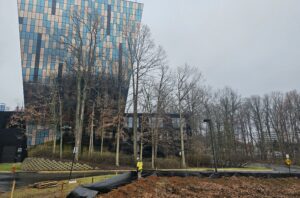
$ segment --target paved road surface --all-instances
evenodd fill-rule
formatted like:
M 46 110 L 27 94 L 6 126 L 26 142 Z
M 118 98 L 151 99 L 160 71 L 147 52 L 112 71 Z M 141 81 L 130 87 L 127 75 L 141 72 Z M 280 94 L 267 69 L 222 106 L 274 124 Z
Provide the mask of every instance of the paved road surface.
M 244 167 L 264 167 L 273 169 L 274 172 L 285 173 L 289 173 L 289 170 L 287 166 L 283 165 L 263 164 L 265 163 L 251 163 L 249 164 L 248 164 Z M 298 166 L 291 166 L 291 170 L 290 168 L 291 173 L 300 173 L 300 167 Z
M 57 181 L 61 180 L 65 180 L 69 178 L 69 173 L 58 173 L 60 174 L 54 173 L 26 173 L 22 172 L 22 173 L 18 172 L 20 173 L 16 173 L 16 187 L 18 188 L 26 186 L 37 182 L 44 181 L 57 180 Z M 10 190 L 11 188 L 12 183 L 13 179 L 13 175 L 10 173 L 0 173 L 0 192 L 5 192 Z M 289 170 L 286 166 L 282 165 L 275 165 L 256 163 L 252 163 L 245 166 L 254 167 L 261 167 L 272 168 L 274 172 L 281 173 L 287 173 L 290 171 Z M 77 178 L 91 176 L 104 175 L 111 174 L 111 172 L 91 172 L 89 173 L 74 173 L 72 174 L 72 178 Z M 291 172 L 294 173 L 300 173 L 300 167 L 294 166 L 291 167 Z
M 58 173 L 60 174 L 54 173 L 22 173 L 18 172 L 20 173 L 16 173 L 16 188 L 24 187 L 37 182 L 45 181 L 49 181 L 53 180 L 57 181 L 61 180 L 65 180 L 69 178 L 69 173 Z M 10 191 L 13 179 L 13 175 L 10 173 L 0 173 L 0 192 L 5 192 Z M 108 173 L 91 172 L 89 173 L 74 173 L 72 174 L 72 178 L 88 177 L 89 176 L 107 175 Z

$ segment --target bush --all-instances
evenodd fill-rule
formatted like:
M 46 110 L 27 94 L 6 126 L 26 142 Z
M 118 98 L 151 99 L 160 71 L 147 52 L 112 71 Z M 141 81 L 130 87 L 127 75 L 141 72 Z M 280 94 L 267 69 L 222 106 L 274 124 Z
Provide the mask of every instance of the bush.
M 211 165 L 212 156 L 205 154 L 193 154 L 191 155 L 187 155 L 187 156 L 186 160 L 189 167 L 206 167 Z
M 28 157 L 52 157 L 52 148 L 51 146 L 47 144 L 42 144 L 44 145 L 39 145 L 32 147 L 28 150 Z
M 172 157 L 170 158 L 158 158 L 157 161 L 157 168 L 160 169 L 177 169 L 181 168 L 181 159 L 177 157 Z
M 30 148 L 28 151 L 28 157 L 32 157 L 49 158 L 59 158 L 59 146 L 58 144 L 56 148 L 56 152 L 54 155 L 52 152 L 52 143 L 45 143 L 47 144 L 37 145 L 35 146 Z M 67 159 L 71 160 L 73 155 L 72 156 L 72 151 L 73 151 L 71 146 L 67 145 L 64 146 L 63 155 L 63 159 Z
M 79 157 L 79 161 L 85 163 L 89 164 L 94 167 L 106 169 L 119 168 L 115 166 L 115 152 L 104 151 L 101 156 L 100 151 L 95 151 L 92 156 L 88 156 L 88 148 L 83 146 L 81 155 Z M 59 146 L 57 146 L 56 154 L 52 154 L 52 143 L 46 143 L 48 144 L 38 145 L 33 147 L 29 149 L 28 156 L 31 157 L 36 157 L 54 159 L 59 160 Z M 211 165 L 211 161 L 212 159 L 210 155 L 204 154 L 191 154 L 186 156 L 186 162 L 189 167 L 200 167 L 207 166 Z M 177 169 L 181 168 L 181 158 L 174 156 L 170 156 L 167 158 L 157 158 L 156 165 L 158 169 Z M 119 161 L 121 167 L 135 167 L 135 160 L 132 155 L 125 154 L 120 152 L 120 157 Z M 72 155 L 73 148 L 69 145 L 64 145 L 63 156 L 62 161 L 71 160 L 73 159 L 73 153 Z M 151 158 L 143 158 L 144 166 L 145 169 L 151 169 Z
M 157 169 L 179 169 L 180 167 L 180 158 L 173 156 L 175 157 L 163 158 L 158 158 L 156 162 Z M 151 158 L 143 158 L 144 169 L 151 169 Z
M 84 147 L 80 156 L 79 157 L 79 161 L 91 164 L 96 167 L 108 167 L 110 168 L 115 165 L 115 153 L 104 151 L 101 156 L 99 151 L 93 152 L 92 156 L 88 156 L 88 148 Z M 52 153 L 52 144 L 48 144 L 38 145 L 30 148 L 28 152 L 28 157 L 46 158 L 55 159 L 59 159 L 59 148 L 58 146 L 55 154 Z M 120 166 L 135 166 L 135 161 L 131 155 L 120 153 Z M 68 145 L 64 145 L 63 156 L 63 161 L 68 160 L 72 160 L 73 158 L 73 149 L 72 147 Z

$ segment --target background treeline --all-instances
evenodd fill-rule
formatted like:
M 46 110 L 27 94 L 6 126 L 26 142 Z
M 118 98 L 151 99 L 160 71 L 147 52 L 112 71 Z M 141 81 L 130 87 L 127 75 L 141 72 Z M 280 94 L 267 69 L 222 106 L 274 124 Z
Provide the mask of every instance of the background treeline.
M 218 162 L 220 166 L 237 166 L 247 162 L 262 161 L 268 161 L 272 162 L 281 161 L 287 153 L 296 161 L 299 157 L 300 96 L 297 91 L 282 93 L 276 92 L 262 97 L 258 96 L 243 98 L 235 91 L 227 87 L 221 90 L 215 91 L 204 83 L 203 77 L 198 69 L 202 66 L 191 67 L 187 64 L 178 67 L 174 66 L 169 67 L 165 51 L 153 41 L 149 27 L 145 25 L 128 24 L 124 29 L 125 42 L 120 45 L 119 57 L 110 60 L 113 73 L 103 69 L 101 63 L 103 58 L 100 54 L 99 44 L 104 40 L 99 33 L 104 29 L 101 17 L 92 11 L 88 11 L 83 15 L 74 12 L 69 16 L 74 26 L 72 34 L 57 31 L 53 37 L 57 43 L 57 52 L 63 51 L 64 57 L 53 55 L 53 59 L 61 63 L 58 71 L 54 71 L 46 83 L 28 82 L 24 86 L 26 108 L 24 112 L 14 116 L 10 124 L 15 126 L 23 122 L 46 126 L 54 130 L 51 147 L 53 156 L 58 153 L 61 159 L 68 157 L 73 145 L 79 149 L 75 156 L 76 160 L 84 159 L 92 161 L 99 157 L 100 161 L 113 162 L 117 166 L 123 165 L 121 160 L 134 162 L 138 157 L 143 158 L 144 149 L 151 149 L 151 156 L 147 159 L 152 169 L 160 165 L 162 157 L 172 165 L 181 167 L 206 165 L 211 164 L 211 133 L 215 143 Z M 126 129 L 127 125 L 124 112 L 132 112 L 132 131 Z M 203 122 L 204 119 L 211 119 L 213 126 L 212 134 Z M 162 127 L 168 121 L 178 126 L 173 128 Z M 131 149 L 125 154 L 122 145 L 125 141 Z M 103 157 L 108 149 L 111 153 L 108 159 Z M 177 119 L 170 121 L 170 114 L 177 115 Z M 67 143 L 70 147 L 67 152 L 63 148 Z M 146 114 L 140 120 L 138 113 Z M 50 151 L 41 150 L 46 154 Z

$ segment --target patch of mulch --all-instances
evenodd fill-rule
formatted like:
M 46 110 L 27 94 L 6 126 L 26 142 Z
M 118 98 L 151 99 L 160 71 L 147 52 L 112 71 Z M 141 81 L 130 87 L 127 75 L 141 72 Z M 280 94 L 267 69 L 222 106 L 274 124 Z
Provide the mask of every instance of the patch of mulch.
M 162 177 L 150 176 L 114 190 L 107 194 L 99 195 L 98 198 L 125 198 L 129 197 L 134 198 L 156 198 L 160 197 L 175 198 L 189 197 L 212 198 L 210 197 L 219 198 L 234 198 L 243 197 L 248 198 L 252 197 L 261 198 L 277 198 L 294 197 L 292 198 L 300 197 L 300 180 L 296 178 L 288 178 L 272 179 L 248 177 L 225 177 L 217 179 L 190 177 L 180 178 L 182 177 Z

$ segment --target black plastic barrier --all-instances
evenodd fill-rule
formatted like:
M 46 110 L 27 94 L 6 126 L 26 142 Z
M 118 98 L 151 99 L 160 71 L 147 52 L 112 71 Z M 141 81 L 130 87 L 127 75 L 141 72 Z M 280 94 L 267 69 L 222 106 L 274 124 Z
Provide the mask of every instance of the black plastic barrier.
M 130 183 L 137 178 L 137 174 L 134 172 L 127 172 L 129 173 L 124 173 L 122 174 L 109 179 L 102 182 L 90 184 L 88 185 L 83 185 L 76 188 L 66 197 L 71 198 L 81 198 L 85 197 L 87 198 L 91 198 L 95 197 L 98 193 L 106 193 L 117 187 Z
M 160 177 L 197 177 L 201 178 L 206 177 L 212 178 L 229 177 L 235 176 L 240 177 L 247 177 L 251 176 L 253 177 L 268 178 L 278 178 L 295 177 L 300 178 L 300 173 L 292 173 L 266 172 L 220 172 L 216 173 L 212 172 L 208 172 L 186 171 L 153 171 L 143 171 L 142 177 L 147 177 L 153 175 Z M 102 193 L 106 193 L 121 186 L 128 184 L 137 179 L 137 173 L 133 171 L 132 172 L 124 173 L 102 182 L 85 185 L 80 186 L 73 190 L 67 197 L 70 198 L 94 198 L 97 194 Z

